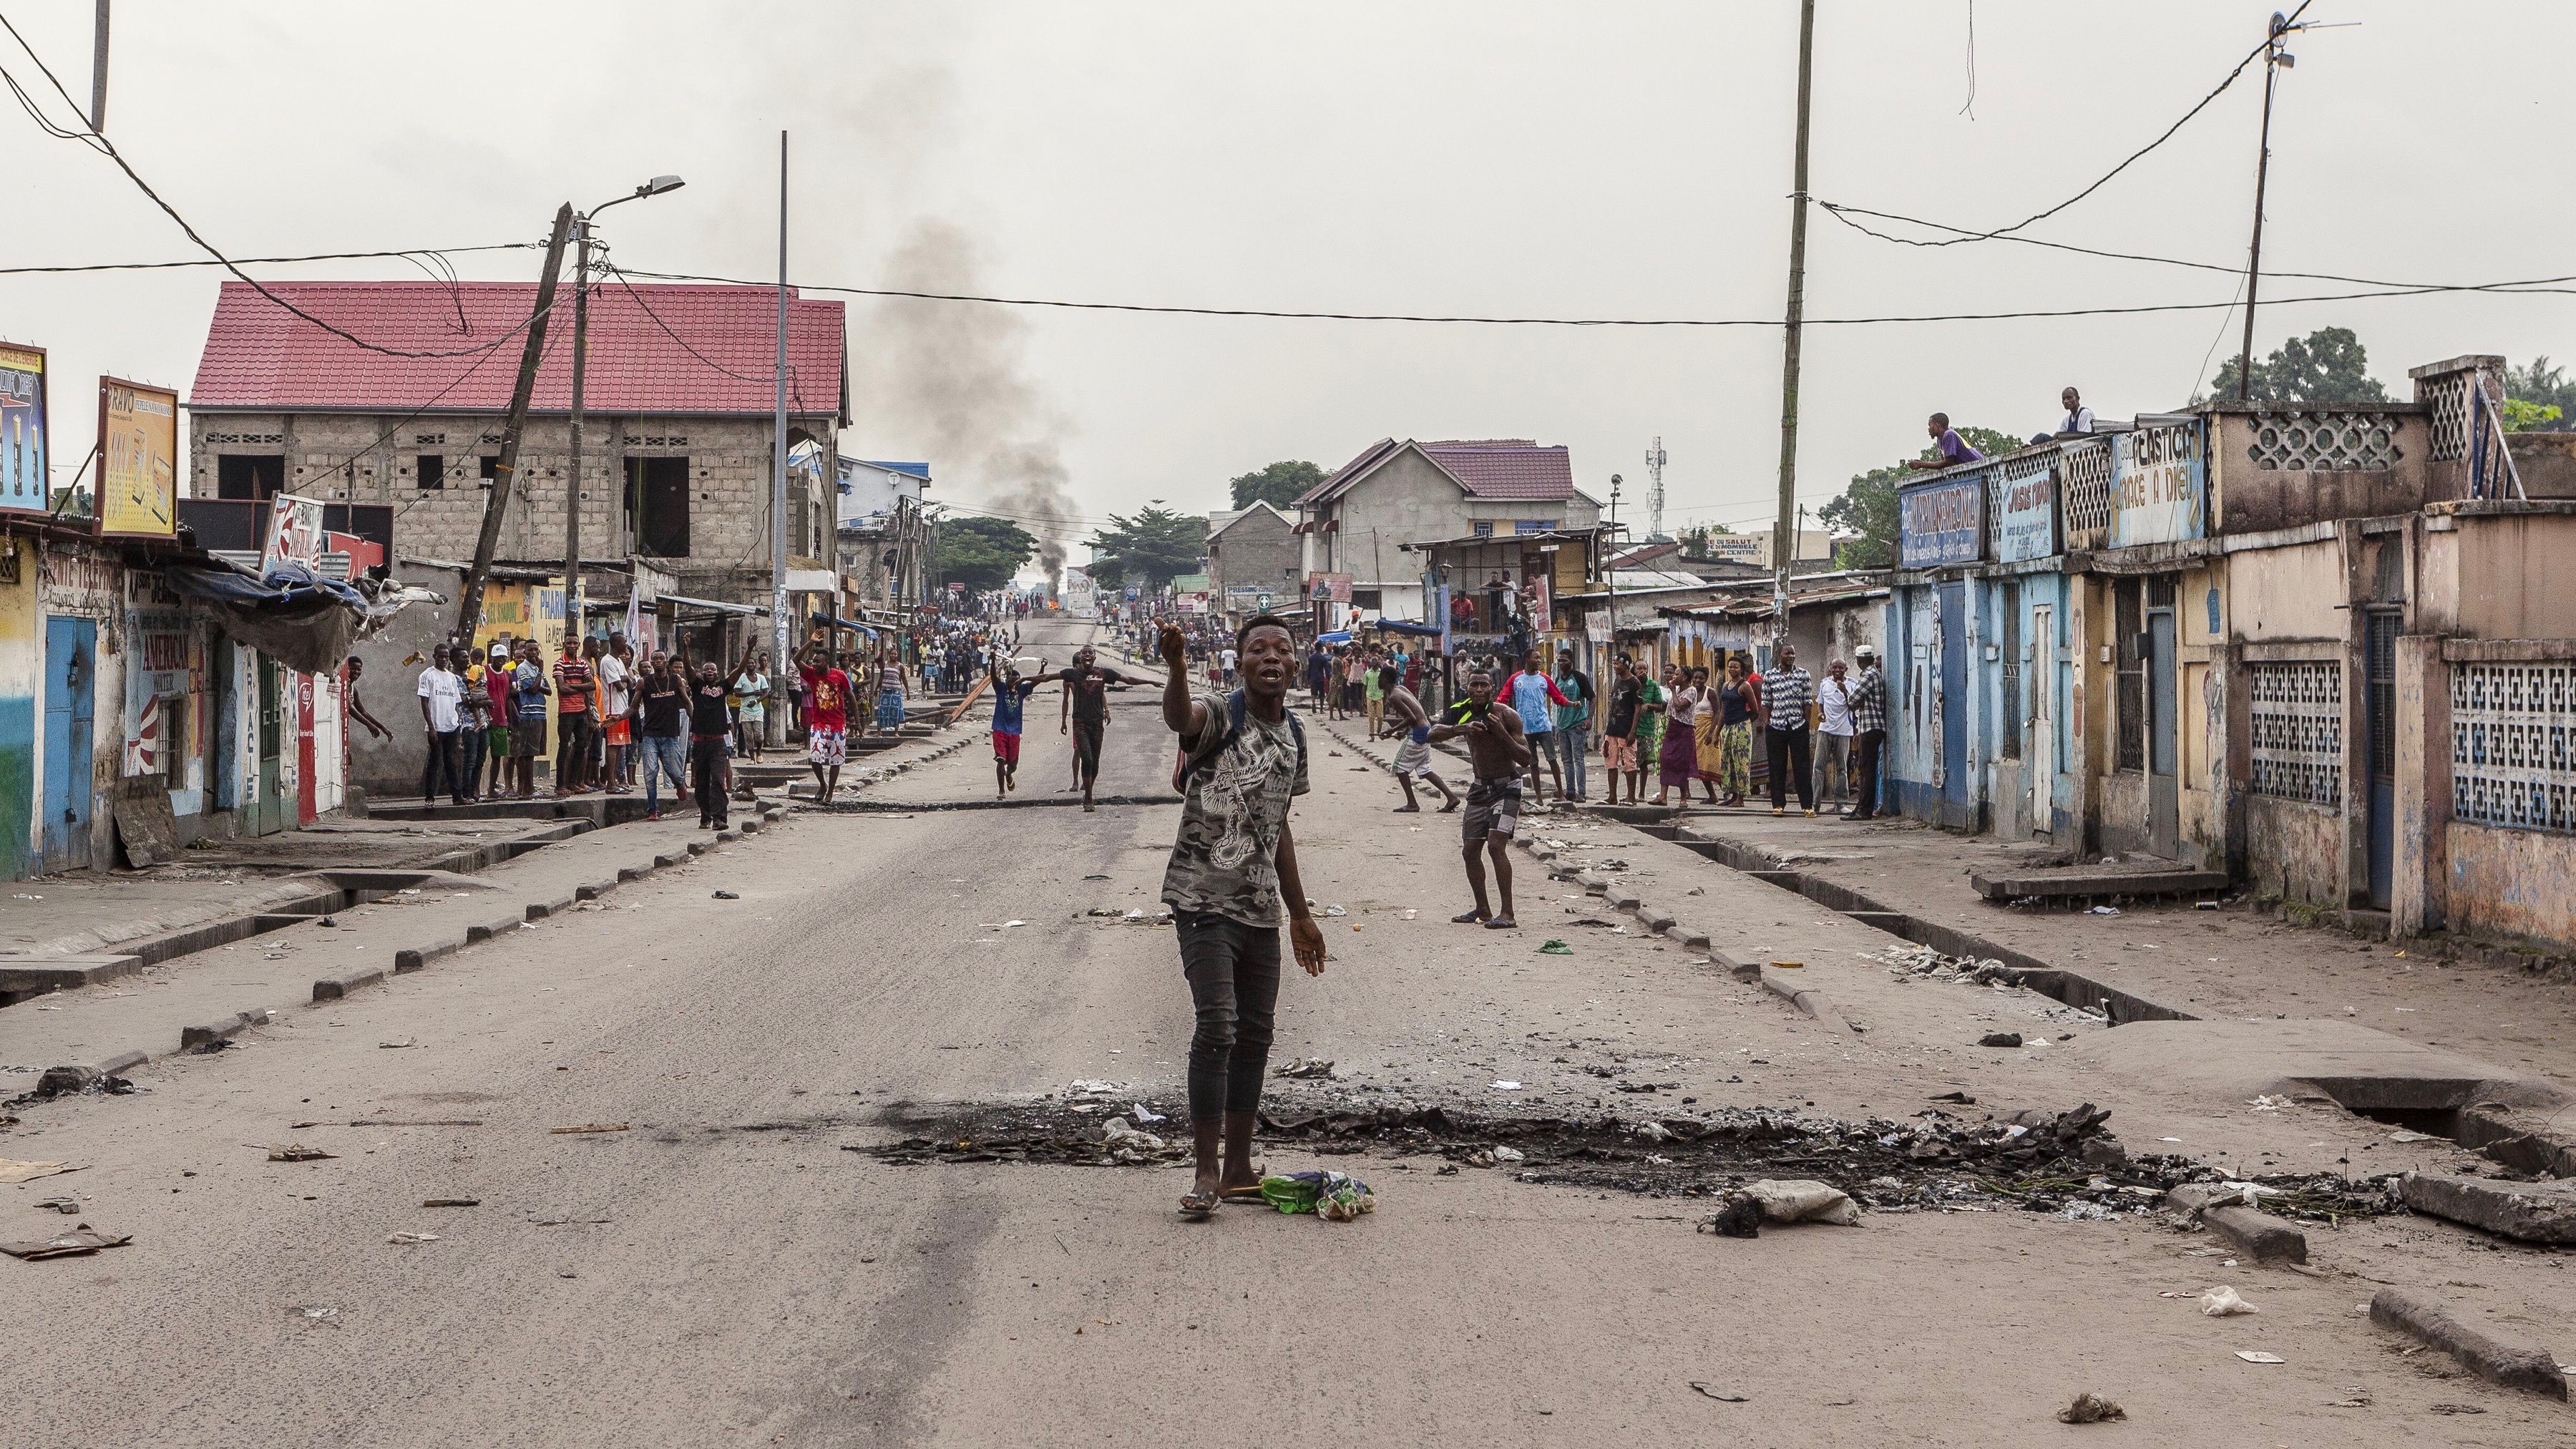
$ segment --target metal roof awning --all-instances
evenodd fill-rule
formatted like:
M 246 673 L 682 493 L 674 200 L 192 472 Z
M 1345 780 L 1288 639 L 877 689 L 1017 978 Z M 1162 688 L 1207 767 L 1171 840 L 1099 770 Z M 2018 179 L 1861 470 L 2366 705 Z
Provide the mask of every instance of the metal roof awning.
M 770 611 L 767 607 L 732 603 L 688 597 L 670 593 L 664 593 L 659 596 L 659 602 L 666 602 L 683 609 L 691 609 L 750 617 L 767 617 Z
M 880 632 L 878 627 L 837 617 L 823 611 L 815 611 L 810 616 L 810 623 L 863 633 L 874 639 Z

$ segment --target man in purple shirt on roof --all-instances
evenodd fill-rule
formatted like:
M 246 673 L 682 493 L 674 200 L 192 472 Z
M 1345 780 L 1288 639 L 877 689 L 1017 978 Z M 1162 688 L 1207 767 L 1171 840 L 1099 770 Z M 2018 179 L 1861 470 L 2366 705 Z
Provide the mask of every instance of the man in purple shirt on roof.
M 1936 469 L 1982 460 L 1984 455 L 1966 443 L 1951 426 L 1947 413 L 1935 412 L 1928 419 L 1928 434 L 1934 440 L 1939 456 L 1935 460 L 1911 459 L 1905 461 L 1905 467 L 1919 470 Z

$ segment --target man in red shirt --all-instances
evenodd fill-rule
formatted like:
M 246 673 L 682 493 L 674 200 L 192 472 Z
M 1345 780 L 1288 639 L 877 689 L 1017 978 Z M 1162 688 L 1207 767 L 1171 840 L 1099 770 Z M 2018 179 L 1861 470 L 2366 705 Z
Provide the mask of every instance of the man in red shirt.
M 817 641 L 810 641 L 796 659 L 807 693 L 804 711 L 807 726 L 809 759 L 818 784 L 818 803 L 829 803 L 837 789 L 838 775 L 847 758 L 846 735 L 850 681 L 834 654 Z
M 560 655 L 551 669 L 557 692 L 557 718 L 556 795 L 587 792 L 592 727 L 591 698 L 595 683 L 594 668 L 581 652 L 581 640 L 567 630 Z

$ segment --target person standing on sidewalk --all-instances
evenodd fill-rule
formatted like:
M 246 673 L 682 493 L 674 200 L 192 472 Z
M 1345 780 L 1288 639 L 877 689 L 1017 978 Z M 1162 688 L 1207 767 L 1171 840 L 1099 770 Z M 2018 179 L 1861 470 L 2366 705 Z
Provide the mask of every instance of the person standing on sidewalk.
M 1527 766 L 1535 804 L 1545 807 L 1546 793 L 1539 776 L 1538 763 L 1543 758 L 1562 798 L 1566 791 L 1554 742 L 1554 716 L 1552 707 L 1570 703 L 1544 669 L 1539 653 L 1534 648 L 1525 653 L 1520 666 L 1501 685 L 1496 697 L 1517 713 L 1531 754 Z
M 1805 815 L 1816 816 L 1809 711 L 1815 695 L 1811 676 L 1795 664 L 1795 648 L 1784 641 L 1776 649 L 1774 666 L 1766 676 L 1763 691 L 1763 716 L 1773 816 L 1784 815 L 1787 790 L 1793 779 Z
M 1737 653 L 1727 656 L 1715 702 L 1719 708 L 1717 786 L 1724 796 L 1720 804 L 1742 807 L 1750 788 L 1754 722 L 1759 712 L 1760 690 L 1748 675 L 1746 655 Z
M 1531 767 L 1535 751 L 1524 735 L 1519 713 L 1497 695 L 1490 671 L 1472 671 L 1467 680 L 1468 697 L 1452 709 L 1450 721 L 1431 730 L 1430 741 L 1464 737 L 1468 744 L 1473 776 L 1462 821 L 1463 863 L 1474 900 L 1473 909 L 1452 918 L 1458 924 L 1481 923 L 1490 929 L 1516 929 L 1509 850 L 1521 804 L 1521 770 Z M 1495 914 L 1486 891 L 1485 860 L 1490 857 L 1501 910 Z
M 1697 747 L 1694 722 L 1699 693 L 1692 687 L 1688 671 L 1673 662 L 1662 666 L 1660 681 L 1664 698 L 1662 737 L 1656 751 L 1659 786 L 1658 806 L 1668 805 L 1669 791 L 1679 788 L 1684 808 L 1690 804 L 1690 785 L 1697 776 Z
M 523 801 L 535 799 L 534 780 L 537 760 L 544 752 L 547 735 L 548 696 L 551 692 L 540 648 L 533 639 L 518 641 L 516 665 L 511 669 L 511 690 L 515 700 L 511 734 L 512 761 L 518 782 L 517 798 Z
M 772 687 L 769 671 L 770 663 L 768 650 L 754 651 L 749 669 L 738 681 L 734 711 L 739 753 L 750 762 L 759 764 L 765 729 L 766 701 Z
M 364 671 L 363 659 L 352 653 L 345 660 L 343 672 L 343 691 L 349 714 L 381 739 L 390 739 L 393 733 L 367 709 L 360 698 L 357 687 Z
M 1420 808 L 1412 783 L 1417 777 L 1427 781 L 1445 800 L 1440 813 L 1449 813 L 1460 808 L 1460 797 L 1433 772 L 1430 761 L 1430 720 L 1418 697 L 1398 676 L 1385 695 L 1385 712 L 1390 720 L 1378 738 L 1406 736 L 1394 760 L 1393 771 L 1405 793 L 1406 805 L 1396 808 L 1396 813 L 1419 812 Z
M 1297 962 L 1312 977 L 1325 968 L 1325 941 L 1307 906 L 1288 817 L 1291 799 L 1310 789 L 1303 727 L 1286 707 L 1298 657 L 1290 628 L 1274 616 L 1256 615 L 1236 635 L 1244 683 L 1231 693 L 1191 693 L 1185 637 L 1176 622 L 1163 623 L 1157 641 L 1167 671 L 1161 711 L 1186 756 L 1182 812 L 1161 895 L 1172 910 L 1185 978 L 1191 990 L 1196 1023 L 1188 1055 L 1188 1098 L 1195 1156 L 1195 1181 L 1179 1205 L 1184 1216 L 1203 1220 L 1229 1197 L 1257 1203 L 1260 1177 L 1250 1160 L 1281 972 L 1279 925 L 1286 920 Z
M 1630 785 L 1630 805 L 1642 804 L 1637 732 L 1643 712 L 1642 679 L 1629 660 L 1621 656 L 1614 661 L 1614 678 L 1603 728 L 1607 804 L 1615 805 L 1619 802 L 1618 788 L 1623 771 Z
M 1568 703 L 1553 706 L 1552 720 L 1567 796 L 1576 801 L 1588 801 L 1588 751 L 1597 694 L 1592 678 L 1576 665 L 1571 649 L 1559 651 L 1554 679 L 1560 693 Z
M 686 803 L 687 789 L 684 769 L 689 703 L 685 678 L 667 654 L 656 650 L 635 687 L 640 739 L 640 767 L 647 799 L 647 821 L 662 819 L 658 786 L 667 776 L 679 802 Z
M 1866 822 L 1880 813 L 1880 761 L 1887 733 L 1887 689 L 1875 646 L 1863 645 L 1854 651 L 1860 667 L 1860 677 L 1852 692 L 1852 711 L 1855 734 L 1852 771 L 1856 779 L 1856 804 L 1847 819 Z
M 805 707 L 809 762 L 818 784 L 817 803 L 828 804 L 837 789 L 838 776 L 847 759 L 847 711 L 850 686 L 848 675 L 819 640 L 810 640 L 796 661 L 807 695 Z
M 557 731 L 554 794 L 559 797 L 586 791 L 591 719 L 590 709 L 596 674 L 581 651 L 581 641 L 568 631 L 552 669 L 556 695 Z
M 1829 661 L 1827 678 L 1817 684 L 1818 721 L 1816 767 L 1818 798 L 1822 806 L 1847 814 L 1851 807 L 1849 796 L 1851 750 L 1853 731 L 1850 691 L 1845 662 L 1838 658 Z
M 488 669 L 466 645 L 451 647 L 451 662 L 464 665 L 459 671 L 461 688 L 459 741 L 461 749 L 466 803 L 476 803 L 480 798 L 492 704 L 486 683 Z
M 452 658 L 448 645 L 436 645 L 430 663 L 419 676 L 417 693 L 428 738 L 422 777 L 424 804 L 434 806 L 442 781 L 449 790 L 454 804 L 467 804 L 459 740 L 462 680 L 450 667 Z
M 898 645 L 889 645 L 880 656 L 875 671 L 874 727 L 877 733 L 890 737 L 899 737 L 905 720 L 905 685 L 904 672 Z
M 483 679 L 490 705 L 487 717 L 488 735 L 489 778 L 480 793 L 498 801 L 508 794 L 511 769 L 511 728 L 514 716 L 512 680 L 516 663 L 507 644 L 495 639 L 484 661 Z
M 604 782 L 607 794 L 630 794 L 627 784 L 627 756 L 632 744 L 632 675 L 622 654 L 623 637 L 614 635 L 600 654 L 596 666 L 599 679 L 605 755 Z
M 693 785 L 699 797 L 700 827 L 720 831 L 728 826 L 729 800 L 725 765 L 733 731 L 730 698 L 742 675 L 749 669 L 755 646 L 748 646 L 730 675 L 720 675 L 716 660 L 699 663 L 689 697 L 689 744 Z

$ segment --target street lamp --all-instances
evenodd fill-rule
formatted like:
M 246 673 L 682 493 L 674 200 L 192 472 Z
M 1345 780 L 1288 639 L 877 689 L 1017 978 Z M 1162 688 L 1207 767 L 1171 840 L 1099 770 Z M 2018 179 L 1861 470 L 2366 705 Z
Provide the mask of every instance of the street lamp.
M 685 184 L 680 176 L 664 173 L 636 186 L 633 191 L 598 205 L 575 217 L 578 247 L 576 273 L 573 370 L 566 511 L 566 579 L 565 602 L 568 637 L 578 639 L 583 635 L 585 596 L 581 581 L 581 516 L 584 427 L 584 398 L 587 352 L 587 276 L 592 242 L 591 221 L 601 212 L 616 204 L 675 191 Z

